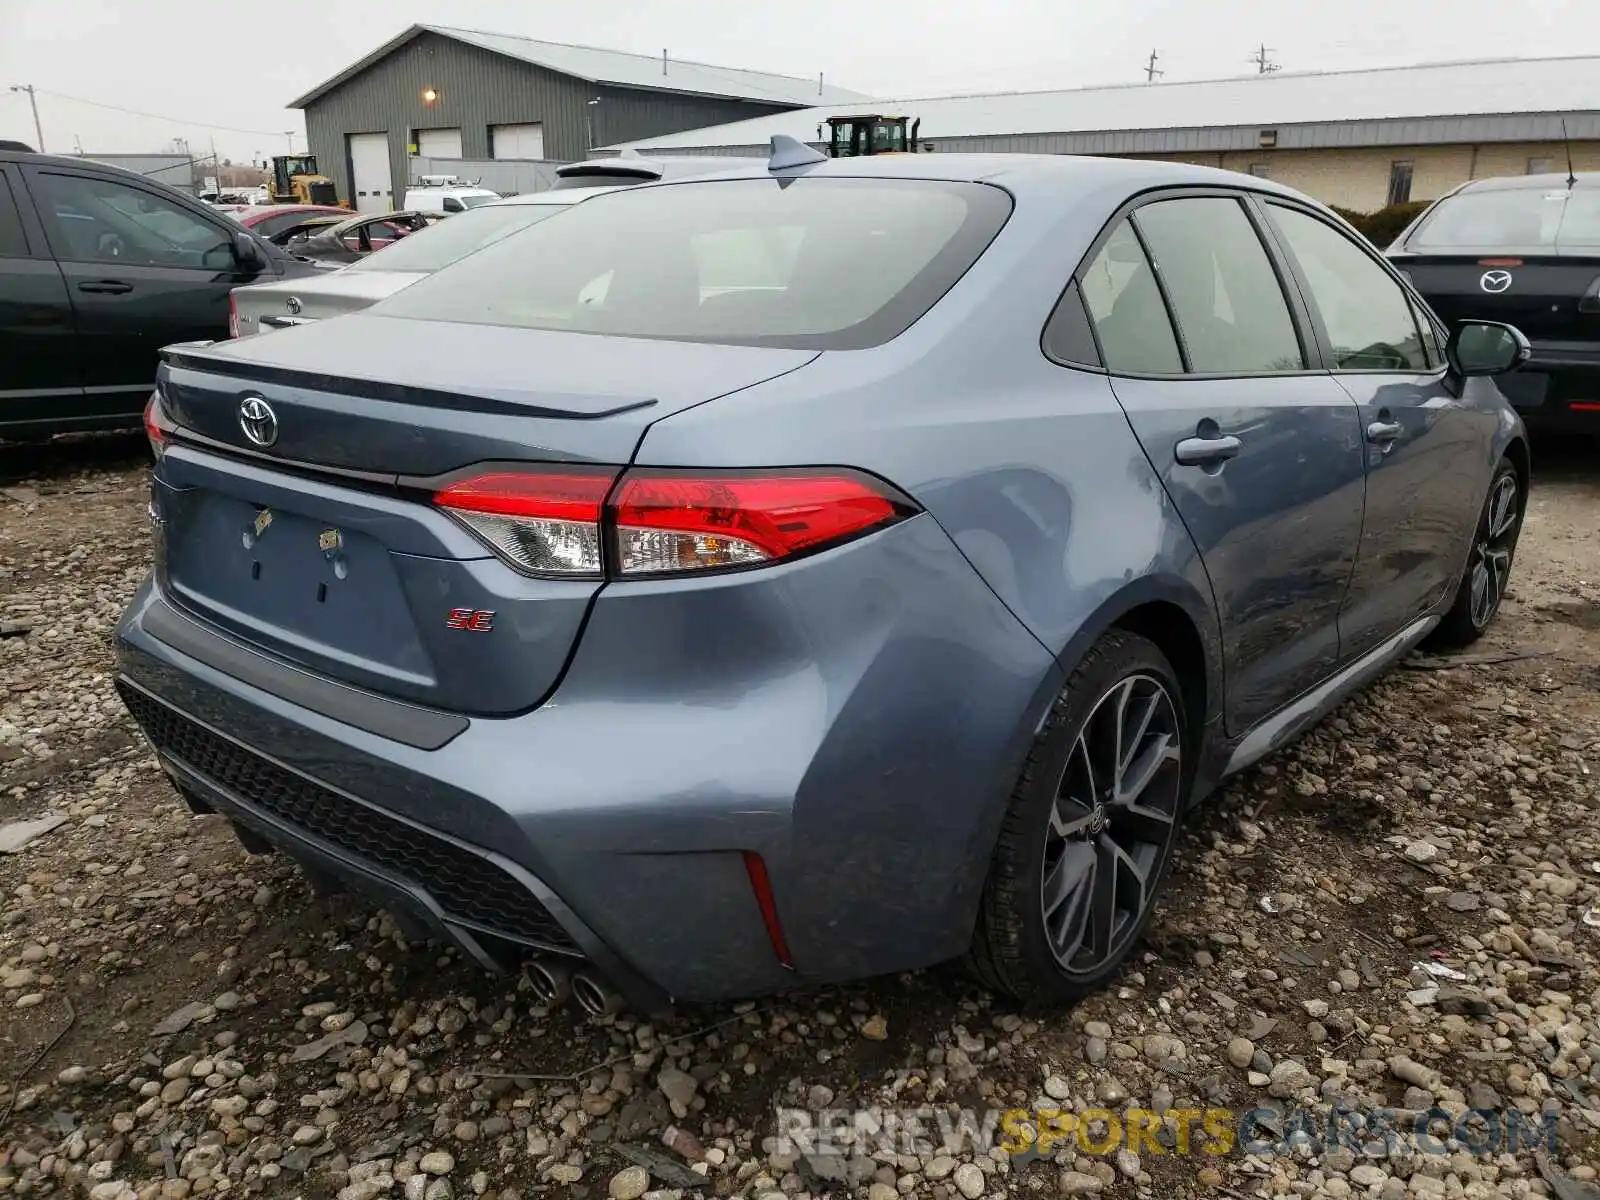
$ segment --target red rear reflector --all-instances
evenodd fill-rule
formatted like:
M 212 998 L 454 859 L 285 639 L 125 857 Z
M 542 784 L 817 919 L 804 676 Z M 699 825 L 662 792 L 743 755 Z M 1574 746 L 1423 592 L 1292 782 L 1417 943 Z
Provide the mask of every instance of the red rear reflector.
M 1487 267 L 1510 268 L 1523 266 L 1523 261 L 1519 258 L 1485 258 L 1479 260 L 1478 265 Z
M 624 477 L 612 505 L 620 559 L 617 570 L 624 575 L 743 566 L 782 559 L 830 545 L 893 522 L 915 511 L 909 503 L 865 476 L 839 471 L 811 471 L 775 474 L 671 472 L 631 472 Z
M 1587 411 L 1600 412 L 1600 402 L 1569 402 L 1569 409 L 1573 411 Z
M 433 502 L 453 515 L 517 569 L 533 574 L 596 578 L 602 577 L 601 519 L 604 499 L 614 480 L 614 471 L 581 469 L 572 471 L 516 472 L 490 472 L 454 482 L 434 494 Z
M 743 856 L 748 875 L 773 949 L 781 964 L 792 969 L 793 963 L 779 918 L 767 868 L 761 856 L 753 851 L 744 851 Z

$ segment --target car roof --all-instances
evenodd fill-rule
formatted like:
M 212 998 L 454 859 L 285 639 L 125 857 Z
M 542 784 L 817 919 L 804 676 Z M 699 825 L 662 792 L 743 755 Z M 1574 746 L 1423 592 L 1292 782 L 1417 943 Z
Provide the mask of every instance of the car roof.
M 1306 195 L 1271 180 L 1212 167 L 1158 160 L 1112 158 L 1072 155 L 1002 153 L 906 153 L 824 160 L 771 172 L 762 164 L 710 174 L 698 174 L 645 186 L 681 186 L 717 180 L 748 178 L 877 178 L 992 183 L 1019 194 L 1034 192 L 1059 196 L 1062 188 L 1122 186 L 1131 195 L 1143 189 L 1178 187 L 1223 187 L 1278 195 L 1307 203 Z
M 1565 172 L 1489 178 L 1472 181 L 1459 187 L 1454 194 L 1484 191 L 1514 191 L 1519 190 L 1538 191 L 1565 190 L 1568 186 L 1568 176 Z M 1574 172 L 1572 185 L 1574 189 L 1600 189 L 1600 172 Z
M 539 205 L 570 205 L 596 195 L 623 190 L 632 185 L 621 184 L 617 185 L 600 185 L 592 187 L 550 190 L 507 197 L 494 204 L 481 206 L 487 208 L 506 206 Z
M 322 227 L 321 233 L 339 234 L 346 229 L 358 227 L 363 224 L 376 223 L 400 219 L 411 220 L 425 215 L 414 210 L 402 209 L 379 213 L 352 214 L 344 220 L 332 221 Z
M 448 195 L 457 194 L 498 194 L 487 188 L 473 184 L 450 184 L 446 185 L 417 183 L 408 185 L 406 191 L 433 194 Z

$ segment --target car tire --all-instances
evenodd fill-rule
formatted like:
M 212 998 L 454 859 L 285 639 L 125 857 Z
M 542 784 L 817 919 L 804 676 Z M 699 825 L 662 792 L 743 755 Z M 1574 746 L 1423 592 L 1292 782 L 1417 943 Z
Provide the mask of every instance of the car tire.
M 1474 534 L 1472 548 L 1452 605 L 1424 644 L 1431 650 L 1458 650 L 1476 641 L 1485 632 L 1499 610 L 1506 591 L 1525 506 L 1520 477 L 1509 458 L 1502 458 L 1495 471 Z
M 1074 669 L 1038 734 L 1011 797 L 986 882 L 967 963 L 986 987 L 1028 1003 L 1065 1004 L 1100 989 L 1122 965 L 1149 921 L 1168 868 L 1192 776 L 1193 757 L 1179 684 L 1168 660 L 1153 642 L 1129 632 L 1115 629 L 1100 638 Z

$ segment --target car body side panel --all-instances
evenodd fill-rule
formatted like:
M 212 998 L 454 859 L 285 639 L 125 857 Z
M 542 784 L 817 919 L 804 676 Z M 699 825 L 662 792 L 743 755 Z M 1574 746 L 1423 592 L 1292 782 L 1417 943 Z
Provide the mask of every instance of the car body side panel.
M 1454 595 L 1492 469 L 1484 464 L 1498 427 L 1496 411 L 1501 405 L 1491 381 L 1475 380 L 1460 400 L 1450 394 L 1440 374 L 1405 375 L 1341 373 L 1334 378 L 1358 402 L 1362 429 L 1375 422 L 1400 424 L 1403 432 L 1396 442 L 1366 445 L 1366 514 L 1360 550 L 1339 620 L 1346 658 L 1366 652 Z
M 1326 373 L 1238 379 L 1115 379 L 1112 385 L 1204 559 L 1227 641 L 1227 729 L 1235 736 L 1334 672 L 1341 660 L 1337 617 L 1361 539 L 1364 487 L 1363 444 L 1353 401 Z M 1175 447 L 1209 424 L 1242 444 L 1238 457 L 1210 468 L 1176 462 Z

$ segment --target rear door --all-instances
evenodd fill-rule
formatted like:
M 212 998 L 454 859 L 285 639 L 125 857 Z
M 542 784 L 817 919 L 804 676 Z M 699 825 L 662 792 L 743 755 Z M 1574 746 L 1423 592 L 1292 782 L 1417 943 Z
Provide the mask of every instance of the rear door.
M 121 179 L 69 169 L 27 167 L 27 183 L 66 283 L 75 314 L 78 334 L 80 379 L 86 406 L 101 416 L 138 415 L 153 386 L 160 348 L 176 342 L 225 338 L 228 330 L 228 294 L 232 287 L 256 279 L 256 270 L 242 270 L 235 261 L 231 240 L 237 231 L 226 218 L 191 208 L 165 192 Z
M 41 232 L 33 217 L 14 167 L 0 164 L 0 365 L 0 426 L 29 422 L 47 422 L 64 427 L 82 410 L 82 392 L 72 310 L 60 267 L 51 258 Z
M 1189 193 L 1144 203 L 1112 229 L 1078 280 L 1119 400 L 1203 557 L 1222 622 L 1227 666 L 1226 716 L 1230 732 L 1244 731 L 1333 672 L 1341 660 L 1337 617 L 1360 541 L 1364 482 L 1362 446 L 1354 402 L 1319 366 L 1296 318 L 1298 296 L 1284 289 L 1251 212 L 1237 194 Z
M 1339 620 L 1346 653 L 1361 654 L 1423 616 L 1458 582 L 1485 489 L 1497 419 L 1493 409 L 1463 403 L 1446 388 L 1442 358 L 1431 322 L 1423 318 L 1398 279 L 1375 253 L 1310 209 L 1274 200 L 1262 206 L 1286 251 L 1312 309 L 1314 326 L 1336 380 L 1359 406 L 1367 469 L 1366 506 L 1361 548 Z

